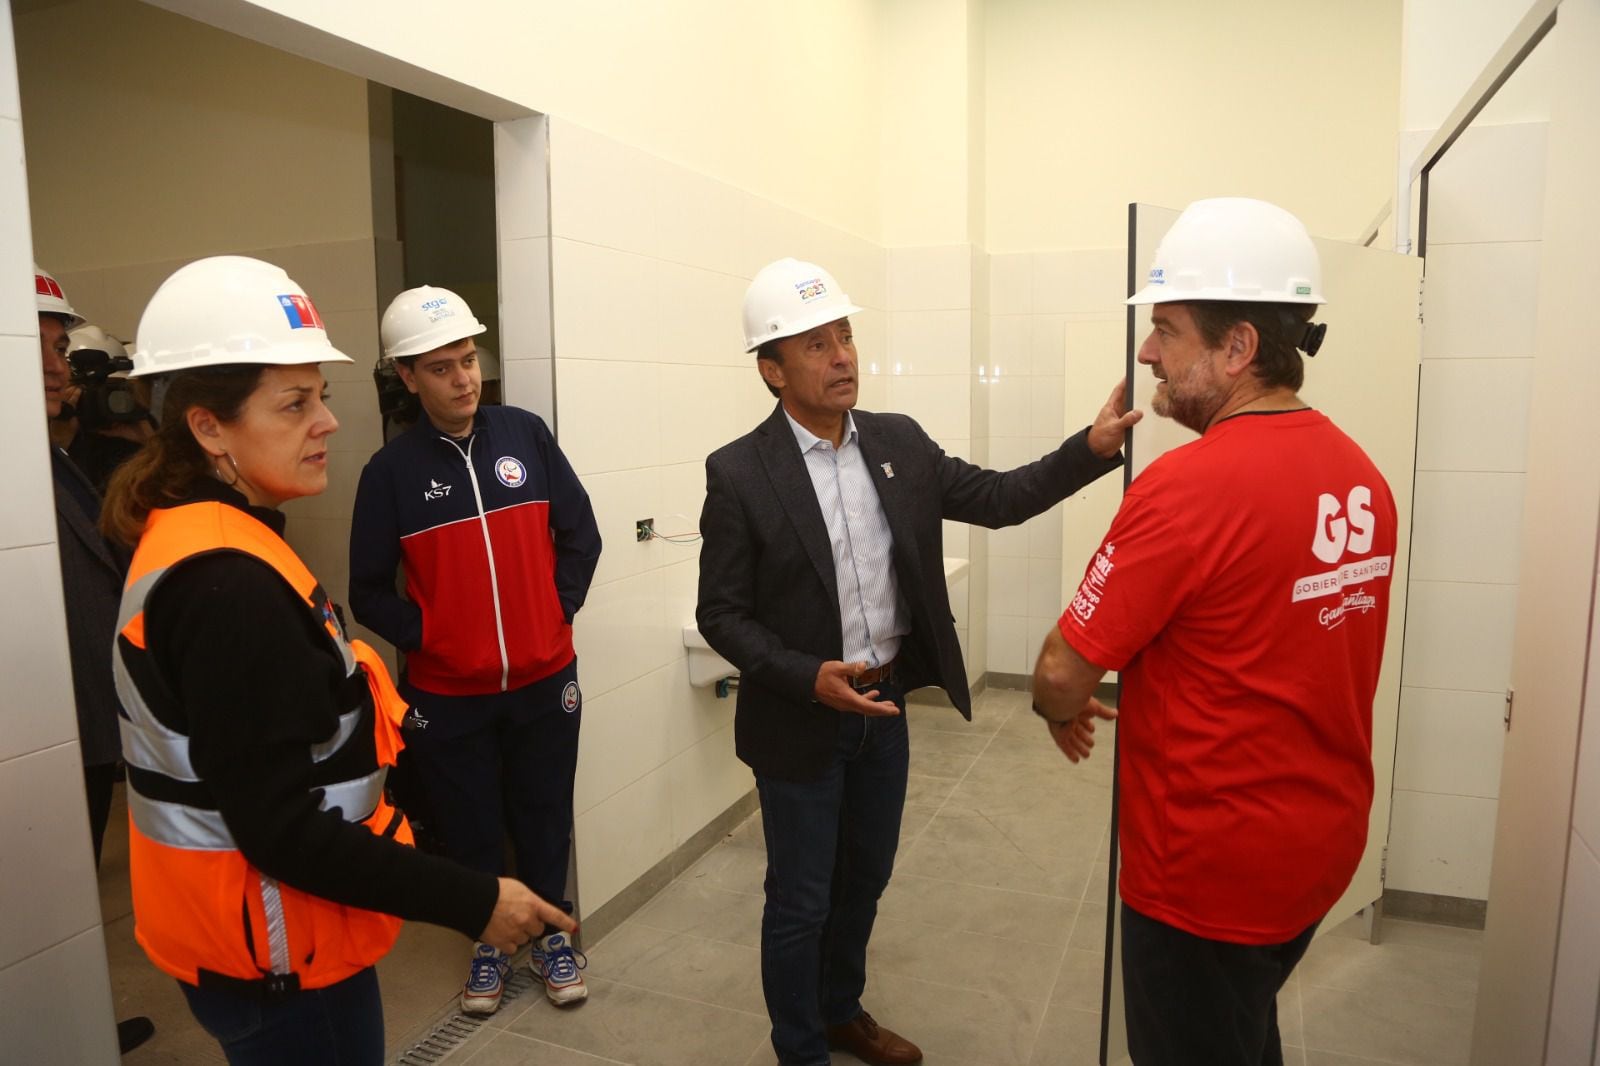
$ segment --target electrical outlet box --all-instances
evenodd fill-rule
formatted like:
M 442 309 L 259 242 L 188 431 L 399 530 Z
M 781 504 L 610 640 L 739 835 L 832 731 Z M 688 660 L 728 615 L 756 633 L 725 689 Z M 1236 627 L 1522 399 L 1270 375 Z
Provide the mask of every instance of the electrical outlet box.
M 653 518 L 644 518 L 636 521 L 636 540 L 639 542 L 644 542 L 649 540 L 653 533 Z

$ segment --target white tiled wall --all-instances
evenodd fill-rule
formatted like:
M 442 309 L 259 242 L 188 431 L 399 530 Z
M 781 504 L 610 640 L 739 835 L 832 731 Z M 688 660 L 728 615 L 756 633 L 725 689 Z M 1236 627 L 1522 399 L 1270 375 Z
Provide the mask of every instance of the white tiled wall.
M 825 264 L 865 311 L 854 318 L 863 365 L 863 408 L 914 407 L 930 430 L 964 446 L 970 430 L 965 400 L 950 402 L 941 386 L 964 383 L 964 344 L 952 348 L 944 327 L 966 332 L 965 320 L 937 317 L 969 306 L 949 298 L 951 256 L 905 259 L 899 277 L 917 298 L 916 317 L 894 319 L 887 313 L 890 270 L 885 252 L 870 242 L 554 117 L 549 128 L 549 236 L 529 211 L 515 237 L 549 242 L 556 429 L 562 447 L 593 499 L 606 548 L 575 634 L 587 705 L 576 791 L 576 837 L 582 905 L 592 912 L 753 788 L 753 777 L 734 755 L 731 700 L 689 686 L 681 630 L 693 622 L 698 576 L 698 546 L 634 540 L 635 520 L 650 517 L 662 534 L 694 532 L 703 500 L 705 455 L 758 425 L 774 404 L 743 348 L 739 309 L 747 282 L 764 263 L 787 254 Z M 896 327 L 920 366 L 892 387 L 891 346 Z
M 1125 253 L 1120 248 L 1001 254 L 989 256 L 989 326 L 987 359 L 977 386 L 988 401 L 990 465 L 1002 470 L 1028 462 L 1058 446 L 1063 438 L 1089 424 L 1124 369 L 1124 297 Z M 1009 674 L 1030 674 L 1040 645 L 1061 614 L 1065 567 L 1074 584 L 1113 517 L 1121 492 L 1121 475 L 1113 473 L 1025 525 L 988 534 L 989 568 L 987 598 L 988 670 Z
M 50 484 L 47 479 L 46 434 L 36 315 L 29 292 L 32 253 L 10 7 L 0 3 L 0 233 L 0 338 L 17 371 L 12 388 L 0 391 L 0 444 L 14 473 L 0 530 L 0 582 L 14 606 L 0 621 L 0 645 L 6 648 L 0 679 L 8 694 L 0 719 L 0 851 L 6 867 L 0 881 L 0 1041 L 8 1059 L 45 1064 L 109 1063 L 117 1061 L 110 986 L 101 936 L 72 696 Z
M 1390 888 L 1475 899 L 1487 898 L 1504 734 L 1504 697 L 1510 674 L 1535 331 L 1544 175 L 1544 125 L 1474 127 L 1465 134 L 1431 176 L 1412 560 L 1387 884 Z

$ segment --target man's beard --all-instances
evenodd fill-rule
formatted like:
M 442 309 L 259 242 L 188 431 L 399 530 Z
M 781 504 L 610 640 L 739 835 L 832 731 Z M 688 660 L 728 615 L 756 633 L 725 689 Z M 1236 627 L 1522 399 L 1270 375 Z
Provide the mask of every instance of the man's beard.
M 1225 388 L 1210 378 L 1209 368 L 1203 361 L 1197 361 L 1179 376 L 1166 379 L 1166 389 L 1158 389 L 1151 402 L 1151 409 L 1157 416 L 1169 418 L 1197 433 L 1203 434 L 1211 420 L 1226 398 Z

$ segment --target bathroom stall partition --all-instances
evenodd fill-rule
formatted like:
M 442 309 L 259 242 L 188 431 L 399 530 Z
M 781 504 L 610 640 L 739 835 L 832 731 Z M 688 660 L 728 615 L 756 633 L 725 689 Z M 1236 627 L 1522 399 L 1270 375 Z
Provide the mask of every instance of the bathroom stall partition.
M 1374 704 L 1372 755 L 1375 785 L 1366 850 L 1351 883 L 1318 930 L 1325 931 L 1366 908 L 1374 921 L 1382 894 L 1384 855 L 1388 841 L 1405 616 L 1415 451 L 1421 338 L 1418 311 L 1422 259 L 1338 240 L 1317 238 L 1326 304 L 1316 318 L 1328 325 L 1327 340 L 1315 358 L 1308 360 L 1301 398 L 1324 413 L 1366 450 L 1389 483 L 1398 511 L 1397 545 L 1389 581 L 1391 599 L 1384 659 Z M 1191 431 L 1149 412 L 1156 379 L 1136 362 L 1137 349 L 1149 330 L 1149 308 L 1139 307 L 1127 311 L 1126 369 L 1130 402 L 1148 413 L 1130 438 L 1125 476 L 1129 484 L 1165 452 L 1197 438 Z M 1118 909 L 1117 803 L 1114 789 L 1107 906 L 1105 980 L 1102 1008 L 1101 1062 L 1109 1066 L 1129 1062 L 1123 1006 Z M 1136 203 L 1129 206 L 1128 294 L 1141 287 L 1159 242 L 1179 214 L 1174 209 Z M 1064 561 L 1062 603 L 1071 601 L 1087 562 L 1071 554 Z M 1120 774 L 1120 744 L 1112 750 Z M 1238 878 L 1248 879 L 1253 872 L 1240 869 Z

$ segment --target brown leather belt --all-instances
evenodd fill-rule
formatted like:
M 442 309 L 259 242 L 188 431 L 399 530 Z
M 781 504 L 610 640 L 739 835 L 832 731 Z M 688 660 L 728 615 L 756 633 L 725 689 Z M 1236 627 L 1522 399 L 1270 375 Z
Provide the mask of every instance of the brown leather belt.
M 897 671 L 898 657 L 886 663 L 864 671 L 852 679 L 852 687 L 858 691 L 863 691 L 882 684 L 893 682 Z

